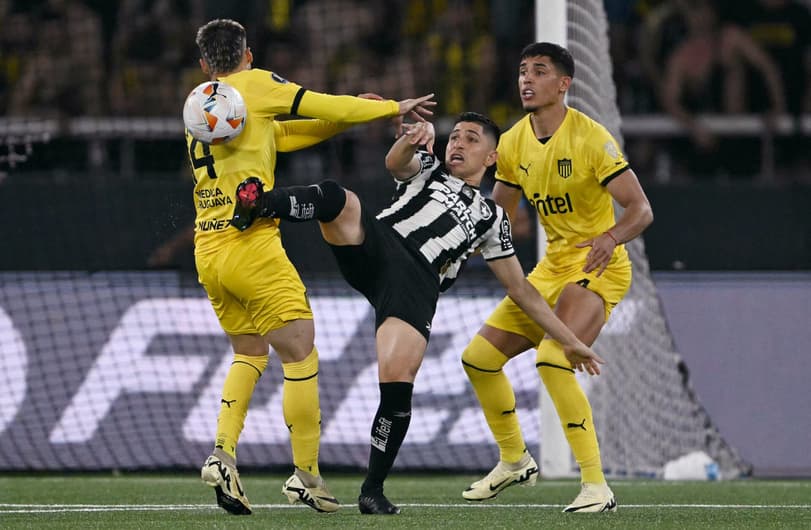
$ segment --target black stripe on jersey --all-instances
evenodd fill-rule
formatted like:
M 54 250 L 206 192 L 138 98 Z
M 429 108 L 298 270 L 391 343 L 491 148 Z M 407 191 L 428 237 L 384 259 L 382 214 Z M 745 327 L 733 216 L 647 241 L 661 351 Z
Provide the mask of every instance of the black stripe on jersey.
M 426 205 L 432 201 L 430 194 L 425 192 L 425 186 L 402 207 L 386 216 L 379 218 L 392 226 L 400 222 L 412 217 Z M 395 194 L 395 200 L 392 204 L 393 207 L 402 197 L 409 188 L 406 186 L 400 186 Z
M 441 252 L 439 256 L 433 262 L 434 265 L 441 266 L 450 259 L 453 263 L 470 250 L 473 250 L 467 241 L 463 241 L 460 245 L 452 249 L 447 249 Z M 498 216 L 494 216 L 486 220 L 480 220 L 475 226 L 475 233 L 480 234 L 477 238 L 472 242 L 481 246 L 484 240 L 483 235 L 492 227 Z M 441 233 L 446 233 L 450 231 L 437 222 L 435 222 L 430 225 L 431 228 L 440 227 Z M 455 222 L 449 228 L 453 228 L 459 224 Z M 462 265 L 466 264 L 465 260 Z
M 392 204 L 396 202 L 406 191 L 409 187 L 404 183 L 399 183 L 392 197 L 391 202 Z
M 306 89 L 302 87 L 298 91 L 295 96 L 292 104 L 290 113 L 293 115 L 298 115 L 298 108 L 300 104 L 301 100 L 303 96 L 306 91 Z
M 452 216 L 442 215 L 429 224 L 421 227 L 410 234 L 409 238 L 416 242 L 424 243 L 434 238 L 442 238 L 460 225 Z M 443 265 L 449 259 L 454 262 L 458 257 L 462 255 L 467 247 L 466 240 L 462 242 L 461 247 L 457 247 L 453 249 L 445 249 L 433 260 L 432 265 L 439 267 Z
M 600 182 L 601 186 L 606 186 L 609 182 L 618 176 L 626 170 L 630 168 L 629 164 L 625 164 L 624 166 L 617 170 L 612 173 Z
M 522 189 L 522 187 L 520 185 L 505 181 L 501 179 L 496 179 L 496 181 L 513 188 L 518 189 Z

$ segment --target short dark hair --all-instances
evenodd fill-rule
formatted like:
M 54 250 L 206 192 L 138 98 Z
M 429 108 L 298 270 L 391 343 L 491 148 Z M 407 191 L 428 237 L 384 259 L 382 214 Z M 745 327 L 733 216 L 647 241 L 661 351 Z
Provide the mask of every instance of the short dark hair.
M 567 49 L 559 45 L 548 42 L 538 42 L 526 46 L 521 53 L 520 61 L 522 61 L 527 58 L 541 56 L 546 56 L 550 58 L 554 66 L 561 72 L 570 77 L 574 78 L 575 68 L 574 59 Z
M 471 111 L 461 113 L 454 122 L 454 126 L 461 122 L 473 122 L 482 125 L 484 133 L 492 138 L 497 146 L 500 138 L 501 131 L 497 124 L 485 115 L 475 112 L 469 112 Z
M 198 29 L 196 37 L 196 43 L 204 60 L 208 65 L 210 72 L 215 74 L 222 73 L 229 73 L 237 69 L 241 62 L 246 48 L 246 29 L 239 23 L 230 19 L 216 19 L 210 21 Z

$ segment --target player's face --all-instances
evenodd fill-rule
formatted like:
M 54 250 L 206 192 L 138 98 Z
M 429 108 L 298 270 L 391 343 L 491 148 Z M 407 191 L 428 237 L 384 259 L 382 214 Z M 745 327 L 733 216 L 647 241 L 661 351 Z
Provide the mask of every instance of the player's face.
M 533 112 L 537 110 L 560 102 L 572 79 L 558 72 L 548 56 L 526 57 L 519 65 L 518 87 L 523 109 L 528 112 Z
M 491 166 L 496 160 L 495 143 L 491 137 L 486 135 L 481 124 L 474 122 L 459 122 L 454 127 L 449 137 L 445 157 L 445 166 L 452 175 L 477 185 L 481 179 L 487 167 Z

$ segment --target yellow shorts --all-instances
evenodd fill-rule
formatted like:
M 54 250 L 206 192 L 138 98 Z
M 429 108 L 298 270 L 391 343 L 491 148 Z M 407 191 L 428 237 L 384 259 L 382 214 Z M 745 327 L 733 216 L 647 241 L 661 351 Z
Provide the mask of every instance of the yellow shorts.
M 631 284 L 632 268 L 630 261 L 623 260 L 609 266 L 599 278 L 594 271 L 587 274 L 582 271 L 583 263 L 581 262 L 566 269 L 557 268 L 553 271 L 543 259 L 527 277 L 528 281 L 534 286 L 550 306 L 554 308 L 561 293 L 565 286 L 572 283 L 577 283 L 598 294 L 604 300 L 606 321 L 612 310 L 627 292 Z M 487 320 L 486 325 L 523 336 L 537 346 L 546 332 L 533 320 L 509 297 L 505 297 L 499 304 Z
M 251 232 L 227 242 L 215 252 L 195 256 L 199 282 L 205 289 L 223 329 L 230 335 L 251 334 L 263 334 L 281 327 L 292 320 L 313 318 L 303 282 L 282 248 L 280 231 L 268 228 Z

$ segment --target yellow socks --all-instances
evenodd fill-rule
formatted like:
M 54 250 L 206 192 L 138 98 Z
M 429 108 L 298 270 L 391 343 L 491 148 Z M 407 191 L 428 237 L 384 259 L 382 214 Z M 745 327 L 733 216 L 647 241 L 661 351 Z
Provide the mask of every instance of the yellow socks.
M 226 377 L 221 398 L 221 407 L 217 423 L 216 447 L 220 448 L 232 457 L 236 458 L 236 446 L 243 427 L 251 397 L 256 384 L 268 363 L 268 355 L 260 356 L 252 356 L 236 354 Z
M 576 379 L 571 365 L 564 355 L 562 348 L 556 341 L 543 340 L 537 352 L 536 367 L 554 403 L 564 431 L 576 460 L 580 466 L 582 482 L 595 483 L 604 483 L 605 479 L 602 469 L 597 438 L 593 423 L 592 410 L 585 394 Z
M 318 352 L 314 347 L 312 353 L 302 361 L 282 364 L 284 376 L 283 399 L 283 412 L 286 424 L 290 432 L 294 466 L 315 476 L 319 475 L 318 461 L 320 430 L 320 411 L 318 389 Z
M 509 359 L 489 342 L 477 333 L 462 354 L 462 363 L 484 412 L 486 420 L 500 449 L 500 460 L 509 463 L 518 462 L 522 457 L 526 447 L 517 417 L 514 391 L 502 368 Z

